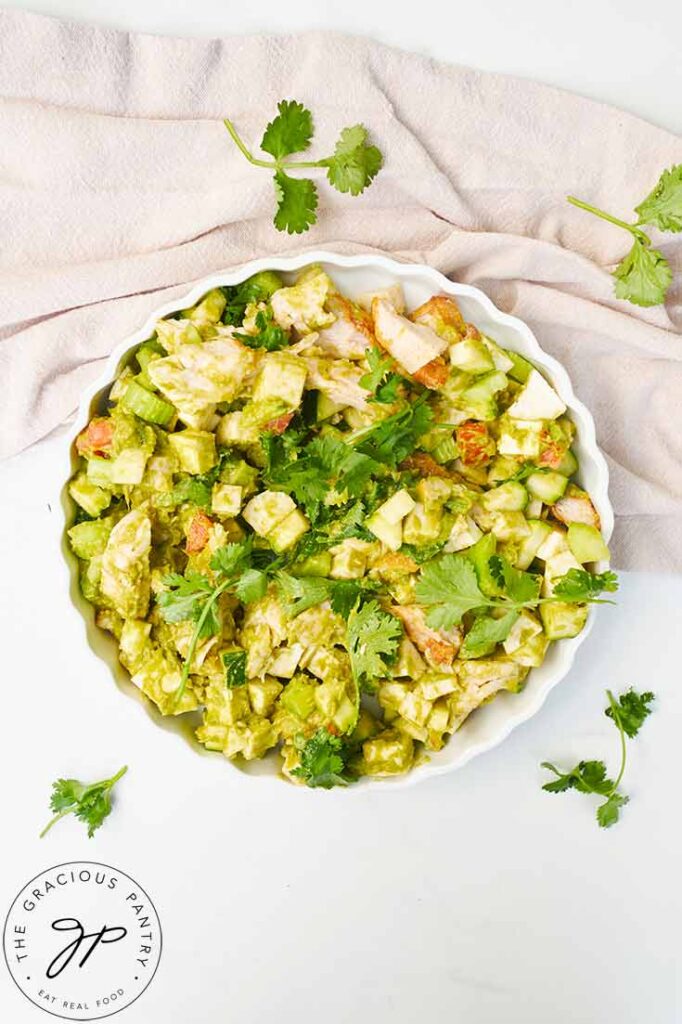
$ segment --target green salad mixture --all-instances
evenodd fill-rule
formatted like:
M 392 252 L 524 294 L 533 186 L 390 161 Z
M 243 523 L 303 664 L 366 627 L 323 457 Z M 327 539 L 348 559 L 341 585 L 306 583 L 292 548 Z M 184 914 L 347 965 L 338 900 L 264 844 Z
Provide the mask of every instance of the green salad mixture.
M 80 563 L 81 592 L 96 608 L 96 623 L 117 638 L 121 663 L 162 715 L 196 714 L 198 742 L 231 758 L 256 759 L 277 748 L 288 779 L 313 786 L 344 785 L 358 777 L 403 774 L 445 744 L 474 710 L 502 691 L 519 692 L 531 668 L 541 665 L 551 641 L 577 636 L 586 622 L 588 605 L 617 588 L 615 575 L 589 570 L 609 556 L 591 498 L 573 480 L 579 466 L 571 448 L 575 431 L 563 401 L 537 369 L 466 322 L 453 298 L 437 295 L 408 313 L 399 285 L 352 302 L 319 266 L 309 266 L 289 285 L 273 272 L 261 272 L 240 285 L 212 289 L 197 305 L 160 321 L 112 386 L 106 407 L 76 439 L 78 465 L 68 488 L 78 510 L 67 537 Z

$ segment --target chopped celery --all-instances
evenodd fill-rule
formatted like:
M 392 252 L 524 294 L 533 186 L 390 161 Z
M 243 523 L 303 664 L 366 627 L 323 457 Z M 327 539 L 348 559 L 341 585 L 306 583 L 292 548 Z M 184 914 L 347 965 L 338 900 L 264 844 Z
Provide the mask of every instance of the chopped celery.
M 147 422 L 163 426 L 168 426 L 175 416 L 175 409 L 173 405 L 149 391 L 133 379 L 128 386 L 121 400 L 121 405 L 130 412 Z

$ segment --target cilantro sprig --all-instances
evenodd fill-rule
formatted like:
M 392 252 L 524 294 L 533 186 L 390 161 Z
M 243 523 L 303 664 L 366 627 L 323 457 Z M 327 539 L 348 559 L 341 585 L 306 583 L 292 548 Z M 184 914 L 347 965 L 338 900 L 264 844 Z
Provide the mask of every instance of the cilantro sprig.
M 375 599 L 355 606 L 349 615 L 347 633 L 348 649 L 353 675 L 360 689 L 372 691 L 374 679 L 385 677 L 389 666 L 396 656 L 403 633 L 400 622 L 393 616 L 383 611 Z
M 73 813 L 80 820 L 87 824 L 89 839 L 102 824 L 111 811 L 111 790 L 127 771 L 127 766 L 123 766 L 119 771 L 109 778 L 88 784 L 75 779 L 58 779 L 53 783 L 50 805 L 54 815 L 40 834 L 41 839 L 60 820 L 67 815 Z
M 633 223 L 627 222 L 572 196 L 566 197 L 571 204 L 628 231 L 633 237 L 633 246 L 613 272 L 616 297 L 644 307 L 657 305 L 663 303 L 672 280 L 672 272 L 668 262 L 659 250 L 653 248 L 650 237 L 642 230 L 642 225 L 652 225 L 665 232 L 682 232 L 682 163 L 663 172 L 650 194 L 634 209 L 639 218 Z
M 263 596 L 267 587 L 268 572 L 274 571 L 275 565 L 257 569 L 253 564 L 254 554 L 251 537 L 239 543 L 229 543 L 215 551 L 210 562 L 212 577 L 196 572 L 190 572 L 183 575 L 175 573 L 168 574 L 163 581 L 166 588 L 157 598 L 160 614 L 165 621 L 171 623 L 191 620 L 195 625 L 181 673 L 181 679 L 175 694 L 175 704 L 180 701 L 186 688 L 195 651 L 200 639 L 216 634 L 221 630 L 216 605 L 221 594 L 229 588 L 234 588 L 236 594 L 242 603 L 249 603 Z
M 606 691 L 609 704 L 604 713 L 617 725 L 620 738 L 620 766 L 615 780 L 608 777 L 606 765 L 602 760 L 581 761 L 573 768 L 565 773 L 550 762 L 542 762 L 542 766 L 553 773 L 557 777 L 542 787 L 545 792 L 561 793 L 572 789 L 584 794 L 594 794 L 604 798 L 597 808 L 596 815 L 599 827 L 609 828 L 619 820 L 621 810 L 629 801 L 629 797 L 621 792 L 619 788 L 624 775 L 627 761 L 627 738 L 634 738 L 651 712 L 650 704 L 656 699 L 652 692 L 639 693 L 632 688 L 617 699 L 610 690 Z
M 278 103 L 278 115 L 267 125 L 259 147 L 273 159 L 267 160 L 257 157 L 247 148 L 229 118 L 224 121 L 226 129 L 242 154 L 252 165 L 272 170 L 277 206 L 274 218 L 275 228 L 293 234 L 305 232 L 316 222 L 318 201 L 317 187 L 312 179 L 292 177 L 287 171 L 320 168 L 326 169 L 328 182 L 338 191 L 356 196 L 369 186 L 383 165 L 382 154 L 376 146 L 369 143 L 367 130 L 361 123 L 342 130 L 331 155 L 317 160 L 300 161 L 287 159 L 292 155 L 306 151 L 310 146 L 314 130 L 311 111 L 295 100 L 283 100 Z
M 309 787 L 329 789 L 335 786 L 346 786 L 355 779 L 347 770 L 346 762 L 352 750 L 346 741 L 333 735 L 326 728 L 320 728 L 313 736 L 306 740 L 301 736 L 294 737 L 294 743 L 300 753 L 300 764 L 292 770 L 291 774 L 304 780 Z
M 370 402 L 376 402 L 382 404 L 390 404 L 396 401 L 400 385 L 404 382 L 404 378 L 394 372 L 395 362 L 391 357 L 384 354 L 377 348 L 372 346 L 367 350 L 366 355 L 369 371 L 358 380 L 359 385 L 371 393 Z
M 615 573 L 590 574 L 585 570 L 573 569 L 555 582 L 553 596 L 540 598 L 540 577 L 514 568 L 505 557 L 494 555 L 488 560 L 491 574 L 503 591 L 500 596 L 494 597 L 482 592 L 474 563 L 464 554 L 444 554 L 425 565 L 416 588 L 416 600 L 429 608 L 426 618 L 427 624 L 436 629 L 449 629 L 460 624 L 467 613 L 474 612 L 480 617 L 490 610 L 502 610 L 502 617 L 477 618 L 463 645 L 463 652 L 466 657 L 478 657 L 492 644 L 506 639 L 521 610 L 536 608 L 540 605 L 559 601 L 563 603 L 609 603 L 599 596 L 605 592 L 616 592 L 618 583 Z

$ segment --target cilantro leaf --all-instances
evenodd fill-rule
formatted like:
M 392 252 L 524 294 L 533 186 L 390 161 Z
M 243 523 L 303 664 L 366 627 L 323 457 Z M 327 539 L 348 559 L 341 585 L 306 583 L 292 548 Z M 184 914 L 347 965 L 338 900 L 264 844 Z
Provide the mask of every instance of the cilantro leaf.
M 308 149 L 313 133 L 312 113 L 297 101 L 281 100 L 277 105 L 278 114 L 267 126 L 261 141 L 261 149 L 273 156 L 277 160 L 294 153 Z
M 467 659 L 477 658 L 491 653 L 495 648 L 497 644 L 505 640 L 519 615 L 519 611 L 513 610 L 508 612 L 500 618 L 496 619 L 486 615 L 477 617 L 465 638 L 460 651 L 460 657 Z
M 221 660 L 226 671 L 226 686 L 231 689 L 245 685 L 247 680 L 246 672 L 247 660 L 247 656 L 246 651 L 242 650 L 231 651 L 223 652 Z
M 267 573 L 261 569 L 251 568 L 245 571 L 236 582 L 234 586 L 234 590 L 235 594 L 242 603 L 247 604 L 253 603 L 263 597 L 267 591 L 268 579 Z
M 635 237 L 632 248 L 614 270 L 613 275 L 616 280 L 615 293 L 617 297 L 643 307 L 658 305 L 664 302 L 667 290 L 672 280 L 672 272 L 669 264 L 661 252 L 646 245 L 642 239 Z
M 238 543 L 228 543 L 214 552 L 210 562 L 210 566 L 219 578 L 230 576 L 245 569 L 250 562 L 252 551 L 252 541 L 250 537 Z
M 592 761 L 582 761 L 575 767 L 568 772 L 563 773 L 552 764 L 548 762 L 543 762 L 542 766 L 553 772 L 557 776 L 556 780 L 542 786 L 543 790 L 554 793 L 563 792 L 569 789 L 575 789 L 582 793 L 596 793 L 602 795 L 608 795 L 614 788 L 614 782 L 607 777 L 607 770 L 603 761 L 594 760 Z
M 157 598 L 161 616 L 167 623 L 176 623 L 188 620 L 198 622 L 205 605 L 215 587 L 205 575 L 191 571 L 185 576 L 175 573 L 168 574 L 162 581 L 166 589 Z M 202 626 L 201 637 L 213 635 L 219 631 L 219 623 L 216 616 L 212 611 L 207 617 Z
M 682 231 L 682 164 L 678 164 L 669 169 L 664 170 L 652 192 L 635 208 L 638 215 L 640 224 L 652 224 L 664 231 L 678 232 Z
M 240 333 L 235 333 L 234 337 L 250 348 L 255 349 L 261 348 L 268 352 L 280 350 L 288 346 L 290 340 L 287 332 L 274 321 L 274 316 L 271 310 L 258 310 L 255 319 L 255 324 L 258 330 L 255 335 Z
M 604 592 L 615 592 L 618 588 L 618 579 L 615 573 L 607 571 L 601 574 L 593 574 L 581 569 L 570 569 L 565 575 L 558 580 L 554 587 L 554 596 L 565 602 L 583 602 L 594 601 Z
M 274 174 L 275 191 L 277 202 L 277 208 L 274 218 L 274 223 L 277 229 L 292 234 L 298 234 L 304 232 L 317 221 L 316 211 L 318 203 L 316 186 L 311 179 L 301 179 L 293 178 L 280 169 Z
M 348 618 L 347 636 L 348 648 L 353 674 L 359 686 L 370 687 L 375 679 L 385 677 L 388 672 L 388 666 L 397 654 L 398 646 L 403 634 L 402 627 L 397 619 L 383 611 L 376 600 L 372 600 L 352 610 Z
M 320 604 L 329 598 L 330 586 L 330 581 L 321 577 L 308 577 L 298 578 L 281 571 L 276 574 L 276 582 L 287 608 L 287 612 L 294 617 L 310 607 Z
M 322 728 L 306 741 L 303 737 L 295 737 L 295 744 L 300 752 L 300 764 L 290 772 L 295 777 L 302 778 L 308 786 L 329 789 L 335 786 L 347 786 L 353 779 L 346 770 L 346 765 L 349 749 L 341 738 L 331 735 L 326 729 Z
M 332 610 L 347 620 L 360 599 L 373 585 L 370 581 L 346 580 L 334 580 L 332 584 L 330 598 Z
M 616 791 L 610 794 L 604 803 L 598 806 L 596 813 L 598 823 L 600 827 L 607 828 L 612 826 L 619 820 L 620 814 L 620 809 L 629 802 L 629 797 Z
M 65 814 L 73 813 L 80 820 L 87 824 L 89 838 L 101 826 L 111 810 L 111 790 L 128 769 L 125 765 L 112 777 L 89 784 L 85 784 L 75 779 L 60 779 L 53 783 L 50 805 L 55 814 L 40 834 L 41 839 Z
M 369 371 L 359 379 L 358 384 L 370 392 L 373 396 L 368 400 L 385 404 L 390 404 L 396 401 L 398 394 L 398 389 L 403 382 L 403 378 L 398 374 L 393 372 L 394 362 L 391 357 L 383 355 L 380 350 L 372 346 L 367 350 L 366 357 L 369 367 Z
M 340 192 L 358 196 L 370 184 L 383 165 L 382 155 L 377 147 L 367 142 L 368 133 L 364 125 L 358 124 L 343 129 L 335 147 L 334 154 L 325 161 L 328 168 L 327 175 L 330 184 Z
M 426 396 L 422 396 L 412 403 L 382 420 L 363 434 L 362 438 L 355 444 L 358 450 L 368 455 L 376 461 L 395 467 L 414 451 L 420 438 L 429 430 L 433 419 L 432 411 L 426 402 Z
M 514 568 L 505 556 L 496 555 L 491 556 L 489 563 L 490 572 L 495 581 L 512 601 L 524 604 L 536 601 L 540 592 L 542 577 Z
M 616 706 L 610 704 L 604 713 L 615 722 L 616 716 L 628 738 L 634 738 L 638 733 L 646 718 L 650 715 L 652 710 L 649 706 L 656 697 L 650 690 L 641 694 L 632 689 L 619 696 Z
M 487 604 L 487 600 L 480 589 L 475 569 L 469 559 L 460 554 L 445 554 L 425 565 L 416 588 L 416 597 L 418 602 L 430 607 L 426 620 L 428 625 L 436 629 L 449 629 L 459 624 L 466 613 Z

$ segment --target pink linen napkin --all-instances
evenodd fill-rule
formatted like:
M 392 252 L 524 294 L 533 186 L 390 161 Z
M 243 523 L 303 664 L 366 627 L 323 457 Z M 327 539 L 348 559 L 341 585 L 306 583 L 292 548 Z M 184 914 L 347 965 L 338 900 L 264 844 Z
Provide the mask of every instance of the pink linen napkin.
M 536 83 L 438 63 L 362 39 L 327 33 L 188 39 L 129 34 L 4 10 L 0 15 L 0 222 L 0 362 L 4 399 L 0 407 L 0 452 L 11 455 L 45 435 L 74 411 L 82 387 L 98 373 L 109 350 L 160 305 L 186 291 L 191 281 L 259 255 L 322 247 L 348 252 L 380 250 L 430 264 L 453 278 L 482 287 L 499 307 L 526 320 L 543 346 L 566 366 L 578 394 L 595 415 L 599 441 L 609 460 L 617 522 L 613 556 L 621 568 L 682 569 L 682 432 L 677 425 L 682 402 L 682 240 L 671 234 L 655 239 L 678 275 L 665 307 L 643 310 L 614 299 L 610 272 L 630 245 L 625 233 L 566 205 L 569 192 L 627 218 L 666 166 L 682 161 L 682 140 L 621 111 Z M 273 196 L 270 176 L 246 164 L 220 123 L 228 115 L 254 149 L 280 98 L 297 98 L 311 107 L 316 121 L 314 152 L 330 152 L 340 127 L 363 121 L 386 156 L 385 167 L 361 199 L 341 196 L 321 181 L 318 224 L 302 238 L 280 234 L 272 226 Z

